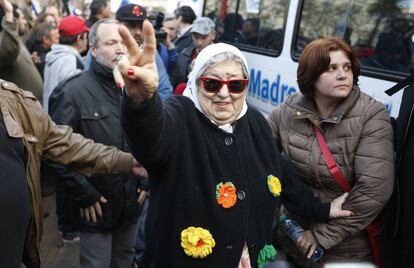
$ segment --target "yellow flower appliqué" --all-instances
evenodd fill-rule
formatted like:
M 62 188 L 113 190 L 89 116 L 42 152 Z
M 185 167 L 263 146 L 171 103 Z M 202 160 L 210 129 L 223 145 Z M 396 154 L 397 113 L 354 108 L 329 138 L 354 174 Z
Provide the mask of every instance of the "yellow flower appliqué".
M 209 231 L 200 227 L 194 227 L 192 226 L 185 229 L 181 232 L 181 245 L 184 249 L 185 253 L 189 256 L 196 258 L 204 258 L 212 253 L 212 249 L 213 249 L 215 245 L 215 241 Z
M 277 197 L 281 195 L 282 189 L 280 180 L 276 177 L 272 175 L 269 175 L 267 178 L 267 182 L 269 190 L 273 195 L 273 196 Z

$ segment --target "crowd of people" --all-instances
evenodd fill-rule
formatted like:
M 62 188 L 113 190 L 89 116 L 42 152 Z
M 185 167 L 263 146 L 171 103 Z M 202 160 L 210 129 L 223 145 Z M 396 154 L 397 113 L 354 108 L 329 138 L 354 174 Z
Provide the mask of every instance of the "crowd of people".
M 42 230 L 42 181 L 55 181 L 58 227 L 64 243 L 80 243 L 79 260 L 82 268 L 120 267 L 217 267 L 262 268 L 278 259 L 277 250 L 283 251 L 291 264 L 300 267 L 321 267 L 330 262 L 373 263 L 386 266 L 389 262 L 378 259 L 379 244 L 374 243 L 368 229 L 384 209 L 393 192 L 395 172 L 393 127 L 385 106 L 358 88 L 360 62 L 348 44 L 339 38 L 320 38 L 308 44 L 301 55 L 297 75 L 300 92 L 292 95 L 267 118 L 246 103 L 249 80 L 249 67 L 241 51 L 227 42 L 257 43 L 257 31 L 260 21 L 229 14 L 222 33 L 210 17 L 197 17 L 190 6 L 179 6 L 172 15 L 160 16 L 137 4 L 124 4 L 112 15 L 108 0 L 92 0 L 89 18 L 63 13 L 56 6 L 47 6 L 36 16 L 26 16 L 21 8 L 7 0 L 0 0 L 0 138 L 0 205 L 5 220 L 0 221 L 0 243 L 8 246 L 0 249 L 0 267 L 19 268 L 22 262 L 29 268 L 41 267 L 39 243 L 43 233 L 50 230 Z M 297 221 L 305 230 L 297 241 L 292 241 L 276 221 L 283 214 Z M 326 252 L 317 263 L 309 259 L 319 245 Z

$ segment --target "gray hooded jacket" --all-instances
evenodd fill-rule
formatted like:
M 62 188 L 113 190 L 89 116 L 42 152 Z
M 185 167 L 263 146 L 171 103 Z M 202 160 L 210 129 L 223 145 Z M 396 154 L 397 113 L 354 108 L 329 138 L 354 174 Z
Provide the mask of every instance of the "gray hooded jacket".
M 56 86 L 60 82 L 69 77 L 82 71 L 83 67 L 83 61 L 80 55 L 76 49 L 68 45 L 56 44 L 52 46 L 52 50 L 46 55 L 45 64 L 44 77 L 43 100 L 43 107 L 45 111 L 48 111 L 48 103 L 49 97 Z

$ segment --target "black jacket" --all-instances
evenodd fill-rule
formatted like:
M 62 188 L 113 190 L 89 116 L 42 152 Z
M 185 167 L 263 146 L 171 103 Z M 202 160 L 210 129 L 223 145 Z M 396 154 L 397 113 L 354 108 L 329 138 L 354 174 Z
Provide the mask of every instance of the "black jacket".
M 174 67 L 170 76 L 170 81 L 173 87 L 174 91 L 178 84 L 182 83 L 186 83 L 188 79 L 188 75 L 191 71 L 190 68 L 192 60 L 192 55 L 193 51 L 195 48 L 194 44 L 189 45 L 191 46 L 185 48 L 179 55 Z
M 111 72 L 92 59 L 91 69 L 74 76 L 59 84 L 54 90 L 49 101 L 49 111 L 52 118 L 57 124 L 65 124 L 71 126 L 75 131 L 97 142 L 116 147 L 124 151 L 128 151 L 124 133 L 120 121 L 120 110 L 121 92 L 116 86 Z M 104 196 L 108 202 L 102 205 L 103 211 L 103 217 L 95 224 L 86 221 L 78 217 L 81 231 L 102 232 L 111 231 L 115 227 L 125 223 L 128 224 L 136 222 L 139 212 L 139 208 L 137 200 L 137 189 L 139 185 L 139 179 L 131 175 L 95 175 L 88 178 L 82 175 L 70 171 L 64 167 L 55 167 L 56 171 L 64 181 L 67 191 L 80 207 L 87 207 L 98 201 L 100 196 Z
M 181 36 L 177 38 L 174 42 L 174 44 L 176 48 L 178 53 L 180 53 L 186 48 L 192 45 L 193 43 L 192 37 L 191 28 Z
M 396 177 L 394 191 L 392 198 L 385 212 L 386 225 L 385 226 L 384 238 L 382 243 L 383 247 L 382 253 L 383 259 L 383 267 L 411 267 L 413 259 L 411 255 L 414 250 L 414 231 L 413 227 L 414 221 L 413 207 L 414 199 L 412 194 L 414 189 L 413 169 L 414 149 L 414 84 L 412 84 L 404 90 L 399 114 L 394 126 L 395 134 L 395 145 L 397 158 L 396 171 Z
M 246 114 L 239 120 L 233 134 L 225 133 L 195 108 L 194 104 L 189 98 L 181 96 L 169 98 L 163 105 L 156 95 L 136 108 L 132 108 L 128 98 L 124 96 L 123 113 L 123 122 L 133 154 L 148 169 L 151 179 L 151 194 L 146 229 L 146 263 L 149 267 L 212 268 L 224 267 L 229 268 L 237 267 L 245 241 L 249 249 L 252 267 L 256 267 L 258 254 L 266 244 L 271 244 L 271 232 L 277 208 L 281 201 L 291 210 L 308 217 L 322 221 L 327 220 L 329 215 L 329 204 L 322 205 L 316 201 L 312 193 L 296 179 L 293 171 L 282 159 L 276 148 L 270 128 L 264 117 L 256 110 L 249 108 Z M 204 258 L 197 259 L 187 256 L 181 246 L 181 232 L 190 226 L 201 227 L 210 231 L 216 243 L 211 254 Z M 232 182 L 237 190 L 237 201 L 233 207 L 223 208 L 216 202 L 216 186 L 221 182 Z M 280 197 L 274 197 L 268 189 L 267 178 L 270 174 L 279 178 L 282 184 L 282 192 Z

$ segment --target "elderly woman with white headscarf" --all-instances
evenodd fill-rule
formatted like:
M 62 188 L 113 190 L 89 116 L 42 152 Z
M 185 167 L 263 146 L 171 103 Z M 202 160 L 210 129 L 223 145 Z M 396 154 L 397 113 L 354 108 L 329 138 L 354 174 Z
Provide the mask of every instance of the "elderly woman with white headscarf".
M 249 76 L 246 60 L 237 48 L 224 44 L 216 44 L 206 47 L 197 57 L 183 96 L 174 97 L 162 103 L 156 91 L 157 78 L 153 61 L 155 46 L 152 27 L 145 21 L 144 30 L 146 41 L 143 51 L 137 49 L 124 27 L 119 30 L 129 50 L 129 59 L 122 60 L 114 74 L 120 86 L 125 86 L 126 92 L 123 105 L 123 123 L 132 152 L 150 173 L 152 190 L 146 228 L 146 254 L 142 267 L 261 267 L 275 258 L 276 252 L 271 243 L 271 233 L 278 206 L 282 203 L 291 210 L 316 221 L 327 221 L 329 217 L 348 216 L 351 212 L 340 209 L 345 196 L 329 204 L 321 204 L 309 190 L 296 181 L 295 175 L 281 156 L 272 142 L 272 133 L 264 117 L 257 111 L 247 106 L 246 97 Z

